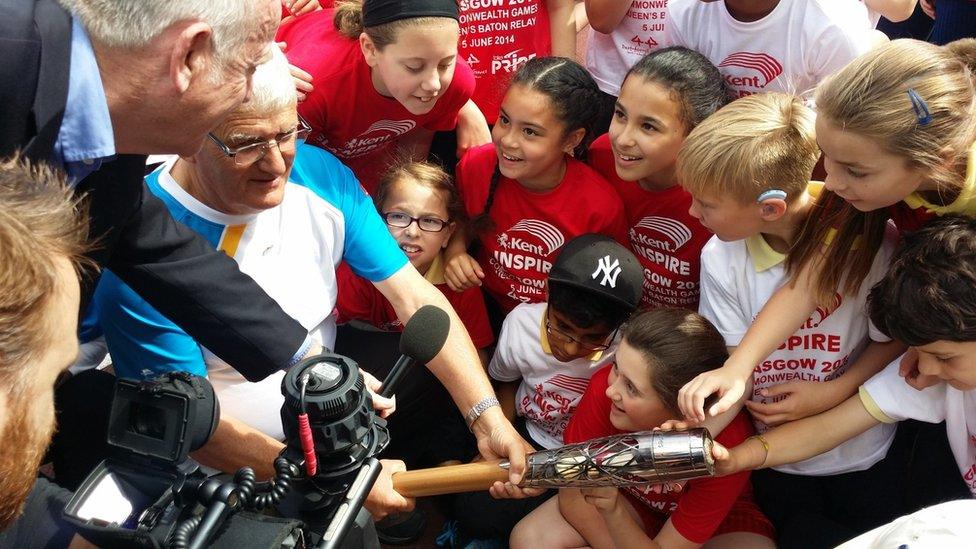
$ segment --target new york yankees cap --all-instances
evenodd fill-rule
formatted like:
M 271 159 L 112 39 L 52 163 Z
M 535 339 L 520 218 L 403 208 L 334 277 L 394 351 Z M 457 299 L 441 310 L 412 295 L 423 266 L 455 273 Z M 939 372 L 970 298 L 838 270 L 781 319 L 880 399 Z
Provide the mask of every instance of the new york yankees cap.
M 549 273 L 549 282 L 556 282 L 600 295 L 609 299 L 632 311 L 638 308 L 642 294 L 643 270 L 637 258 L 628 250 L 607 236 L 591 233 L 575 237 L 563 246 Z

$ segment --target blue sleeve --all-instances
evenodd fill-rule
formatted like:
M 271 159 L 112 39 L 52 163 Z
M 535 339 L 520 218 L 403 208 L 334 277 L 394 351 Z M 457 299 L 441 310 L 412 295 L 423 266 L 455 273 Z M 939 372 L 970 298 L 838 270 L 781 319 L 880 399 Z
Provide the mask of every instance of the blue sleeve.
M 98 324 L 104 334 L 115 372 L 118 377 L 137 379 L 148 379 L 170 371 L 184 371 L 200 376 L 206 376 L 206 368 L 200 347 L 193 339 L 139 296 L 113 273 L 107 269 L 101 277 L 92 299 L 93 306 L 90 310 L 97 311 Z
M 407 263 L 407 259 L 389 232 L 370 199 L 350 169 L 325 150 L 306 144 L 300 144 L 289 180 L 305 186 L 336 207 L 344 216 L 346 230 L 343 257 L 356 274 L 373 282 L 385 280 L 398 271 Z

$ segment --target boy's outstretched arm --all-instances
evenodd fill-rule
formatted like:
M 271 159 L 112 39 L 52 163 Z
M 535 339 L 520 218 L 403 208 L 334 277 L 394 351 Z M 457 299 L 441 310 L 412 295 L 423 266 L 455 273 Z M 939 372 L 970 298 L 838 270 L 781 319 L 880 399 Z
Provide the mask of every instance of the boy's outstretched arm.
M 700 374 L 682 388 L 679 393 L 678 404 L 685 417 L 702 422 L 706 417 L 705 400 L 713 394 L 718 394 L 720 399 L 708 408 L 706 416 L 714 416 L 727 410 L 743 396 L 746 384 L 756 365 L 768 356 L 802 326 L 817 306 L 813 293 L 810 289 L 809 269 L 807 265 L 800 274 L 794 285 L 787 284 L 777 290 L 763 308 L 741 341 L 722 368 Z
M 872 340 L 845 373 L 839 377 L 825 382 L 811 381 L 791 381 L 772 386 L 762 391 L 762 397 L 788 396 L 776 402 L 765 403 L 754 401 L 746 401 L 746 406 L 755 419 L 771 427 L 817 414 L 835 407 L 854 394 L 863 383 L 882 370 L 897 357 L 904 353 L 907 347 L 903 343 L 896 341 L 880 342 Z
M 868 410 L 859 395 L 854 395 L 836 407 L 820 414 L 786 424 L 768 431 L 760 437 L 751 437 L 736 447 L 727 449 L 716 443 L 713 447 L 717 475 L 722 476 L 746 470 L 771 467 L 801 461 L 823 453 L 881 423 Z M 764 439 L 768 448 L 763 443 Z

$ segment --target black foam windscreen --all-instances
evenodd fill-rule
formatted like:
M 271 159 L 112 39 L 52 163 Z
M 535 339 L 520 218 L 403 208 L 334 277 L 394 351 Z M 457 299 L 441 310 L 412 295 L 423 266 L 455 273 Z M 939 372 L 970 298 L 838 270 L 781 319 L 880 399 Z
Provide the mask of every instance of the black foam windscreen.
M 414 359 L 420 364 L 426 364 L 438 354 L 446 341 L 450 327 L 450 318 L 445 311 L 434 305 L 425 305 L 416 311 L 404 327 L 399 346 L 401 353 Z

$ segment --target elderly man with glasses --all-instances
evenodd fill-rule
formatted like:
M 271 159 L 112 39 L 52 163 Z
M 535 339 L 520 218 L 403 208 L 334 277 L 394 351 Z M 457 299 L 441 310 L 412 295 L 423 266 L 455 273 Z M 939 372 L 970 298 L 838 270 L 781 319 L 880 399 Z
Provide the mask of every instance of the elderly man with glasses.
M 357 274 L 372 281 L 393 305 L 404 322 L 423 304 L 432 303 L 448 310 L 453 326 L 446 347 L 429 366 L 461 406 L 495 398 L 469 338 L 441 293 L 423 279 L 407 261 L 350 170 L 329 153 L 301 142 L 308 129 L 296 113 L 295 92 L 283 55 L 275 51 L 274 58 L 255 73 L 253 99 L 236 110 L 212 132 L 199 153 L 169 161 L 146 178 L 150 190 L 164 201 L 175 218 L 195 230 L 238 262 L 277 302 L 309 331 L 314 342 L 330 349 L 335 339 L 336 266 L 344 259 Z M 210 377 L 225 416 L 211 442 L 194 457 L 205 464 L 228 472 L 245 465 L 253 466 L 260 476 L 271 477 L 273 460 L 283 446 L 279 412 L 282 402 L 280 390 L 282 372 L 255 383 L 250 382 L 170 322 L 108 271 L 99 282 L 87 322 L 87 333 L 103 332 L 117 376 L 141 378 L 176 369 Z M 411 507 L 412 503 L 392 491 L 388 474 L 403 464 L 391 461 L 366 504 L 375 517 Z M 484 414 L 474 430 L 484 448 L 522 442 L 503 416 Z M 378 409 L 392 403 L 374 396 Z

